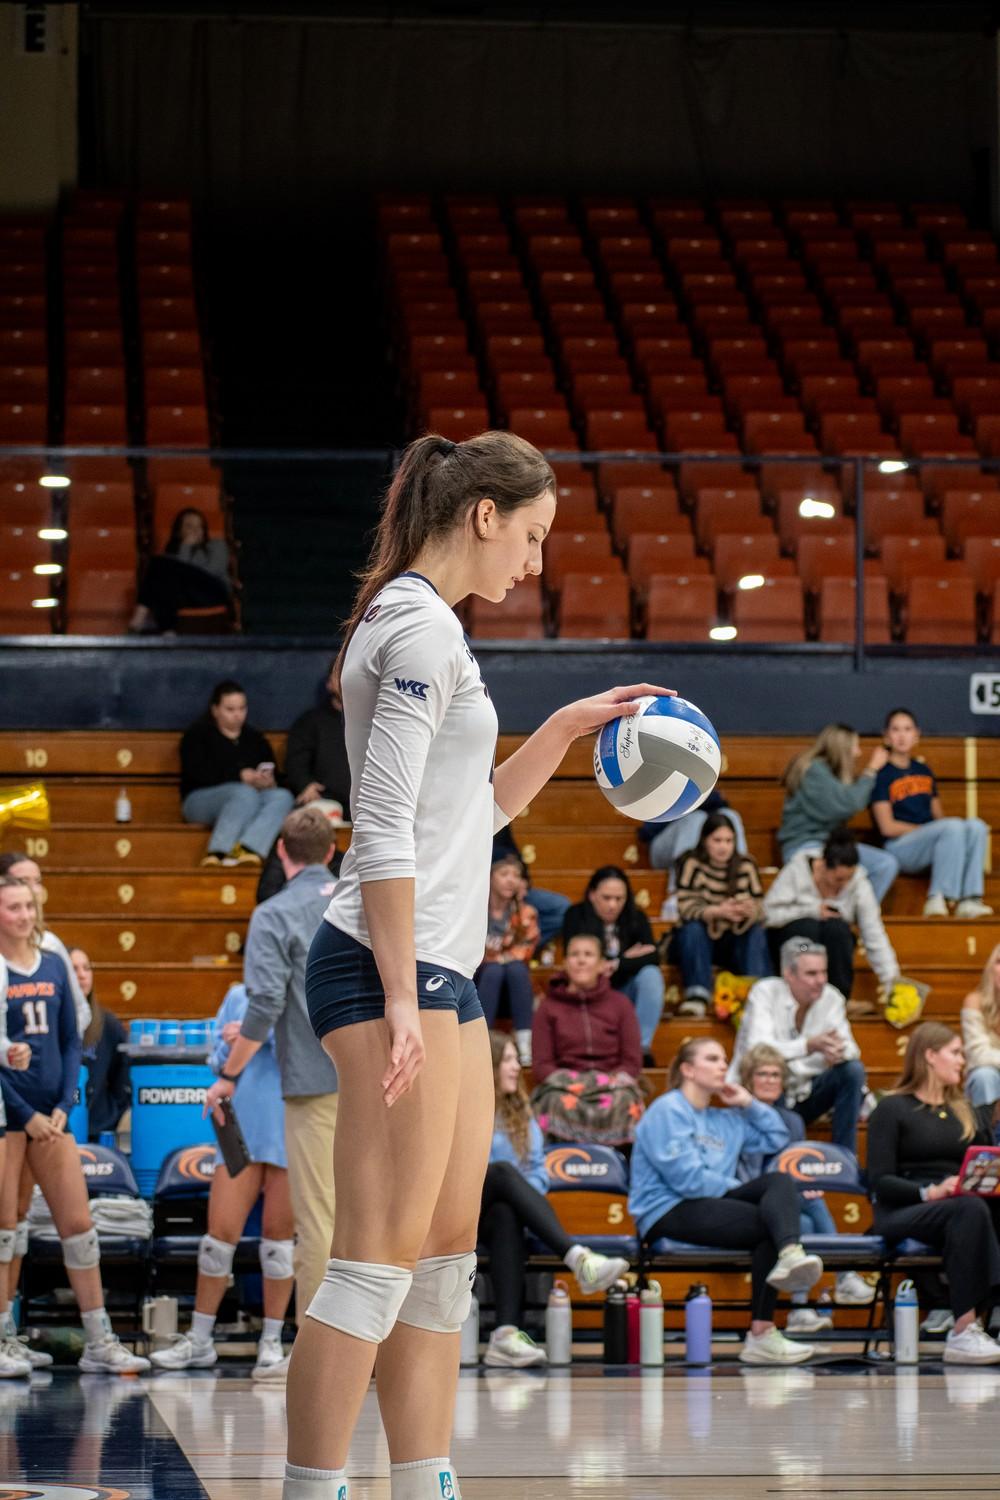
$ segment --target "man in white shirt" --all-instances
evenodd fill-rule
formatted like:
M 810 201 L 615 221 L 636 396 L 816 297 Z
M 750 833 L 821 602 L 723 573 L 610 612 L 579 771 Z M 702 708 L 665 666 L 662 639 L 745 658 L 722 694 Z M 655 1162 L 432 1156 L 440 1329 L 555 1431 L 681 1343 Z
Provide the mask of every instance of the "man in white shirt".
M 865 1086 L 865 1070 L 847 1017 L 844 996 L 828 982 L 826 949 L 808 937 L 792 937 L 781 946 L 781 977 L 758 980 L 749 993 L 728 1077 L 738 1082 L 741 1057 L 759 1043 L 770 1043 L 786 1060 L 790 1076 L 785 1100 L 808 1124 L 832 1110 L 834 1143 L 855 1152 L 857 1123 Z

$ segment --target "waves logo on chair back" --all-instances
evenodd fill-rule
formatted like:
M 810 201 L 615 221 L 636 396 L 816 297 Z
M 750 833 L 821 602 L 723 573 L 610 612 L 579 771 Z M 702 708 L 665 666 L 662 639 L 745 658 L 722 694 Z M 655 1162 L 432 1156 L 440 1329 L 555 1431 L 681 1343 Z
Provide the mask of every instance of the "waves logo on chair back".
M 795 1145 L 784 1150 L 774 1162 L 773 1169 L 788 1174 L 796 1181 L 813 1183 L 818 1180 L 828 1180 L 844 1176 L 844 1166 L 841 1161 L 828 1158 L 820 1147 L 809 1145 Z
M 583 1146 L 566 1146 L 549 1151 L 545 1158 L 546 1169 L 550 1178 L 560 1182 L 575 1184 L 579 1182 L 604 1178 L 608 1175 L 609 1169 L 607 1162 L 593 1159 L 590 1152 Z

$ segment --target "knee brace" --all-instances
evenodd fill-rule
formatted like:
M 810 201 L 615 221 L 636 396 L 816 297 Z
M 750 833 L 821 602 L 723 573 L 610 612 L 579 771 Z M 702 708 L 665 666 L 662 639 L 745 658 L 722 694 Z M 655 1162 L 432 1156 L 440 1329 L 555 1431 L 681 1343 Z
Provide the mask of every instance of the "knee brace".
M 391 1332 L 413 1281 L 413 1273 L 402 1267 L 384 1264 L 330 1259 L 323 1280 L 307 1310 L 308 1317 L 367 1342 L 380 1344 Z
M 22 1258 L 28 1253 L 29 1231 L 29 1224 L 27 1219 L 22 1219 L 16 1224 L 14 1254 Z
M 409 1325 L 440 1333 L 457 1333 L 470 1312 L 472 1291 L 477 1271 L 477 1257 L 474 1250 L 456 1255 L 433 1257 L 419 1261 L 414 1269 L 412 1286 L 399 1312 L 399 1320 Z
M 16 1247 L 17 1234 L 15 1230 L 0 1230 L 0 1264 L 10 1264 L 17 1252 Z
M 201 1274 L 212 1277 L 226 1277 L 231 1276 L 236 1246 L 207 1234 L 202 1237 L 199 1244 L 198 1259 L 198 1269 Z
M 88 1230 L 61 1240 L 64 1263 L 67 1268 L 79 1270 L 96 1268 L 100 1262 L 100 1252 L 98 1232 L 92 1227 Z
M 283 1240 L 275 1240 L 262 1237 L 259 1242 L 259 1256 L 262 1276 L 266 1279 L 282 1280 L 294 1276 L 293 1256 L 294 1244 L 293 1239 Z

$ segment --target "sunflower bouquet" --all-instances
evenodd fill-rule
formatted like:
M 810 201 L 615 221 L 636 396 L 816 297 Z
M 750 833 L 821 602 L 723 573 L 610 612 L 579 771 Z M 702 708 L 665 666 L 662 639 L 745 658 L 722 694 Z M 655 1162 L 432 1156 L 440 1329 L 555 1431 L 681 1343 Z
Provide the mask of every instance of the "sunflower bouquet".
M 730 1022 L 735 1030 L 739 1027 L 747 997 L 756 980 L 753 976 L 736 975 L 727 971 L 720 971 L 716 977 L 713 996 L 713 1013 L 718 1020 Z
M 897 1029 L 903 1029 L 916 1023 L 921 1017 L 930 989 L 928 985 L 901 975 L 885 992 L 884 1018 Z

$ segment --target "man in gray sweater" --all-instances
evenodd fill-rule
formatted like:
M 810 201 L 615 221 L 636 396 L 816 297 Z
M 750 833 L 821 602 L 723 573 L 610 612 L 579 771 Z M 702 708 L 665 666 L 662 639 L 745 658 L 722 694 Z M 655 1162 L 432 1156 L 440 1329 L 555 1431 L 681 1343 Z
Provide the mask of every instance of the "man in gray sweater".
M 285 1132 L 290 1191 L 295 1223 L 296 1317 L 301 1321 L 325 1273 L 332 1242 L 334 1217 L 333 1148 L 338 1103 L 336 1071 L 314 1034 L 305 1000 L 305 969 L 309 949 L 332 894 L 334 882 L 326 864 L 331 856 L 332 828 L 324 813 L 306 806 L 290 813 L 283 823 L 277 846 L 287 883 L 281 891 L 254 909 L 246 941 L 244 978 L 249 1000 L 240 1035 L 234 1042 L 224 1071 L 208 1091 L 207 1108 L 234 1094 L 240 1074 L 274 1028 L 285 1109 Z

